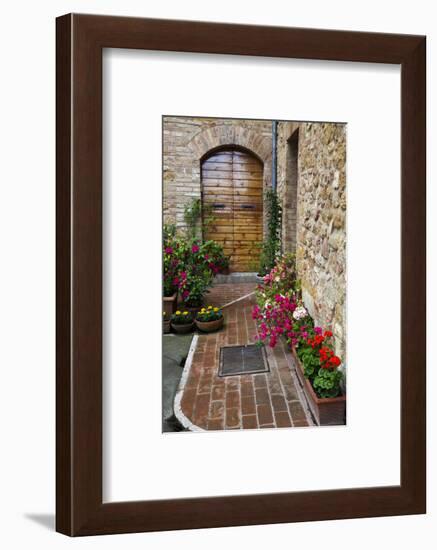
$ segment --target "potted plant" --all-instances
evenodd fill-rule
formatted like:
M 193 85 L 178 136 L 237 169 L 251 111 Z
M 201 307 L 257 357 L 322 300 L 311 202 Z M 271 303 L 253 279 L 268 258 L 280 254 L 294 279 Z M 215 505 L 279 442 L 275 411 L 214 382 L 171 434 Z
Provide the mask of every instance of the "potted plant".
M 196 315 L 195 321 L 197 328 L 203 332 L 212 332 L 220 329 L 223 325 L 224 321 L 224 317 L 222 311 L 218 308 L 210 305 L 206 308 L 202 308 Z
M 166 311 L 163 311 L 163 333 L 166 334 L 170 333 L 170 317 Z
M 200 250 L 201 256 L 207 268 L 211 270 L 214 276 L 218 273 L 227 274 L 229 273 L 229 264 L 230 260 L 229 257 L 224 254 L 223 248 L 220 244 L 213 240 L 208 240 L 203 243 Z
M 177 310 L 171 317 L 171 327 L 176 333 L 181 334 L 186 334 L 192 331 L 194 326 L 193 315 L 188 311 L 183 311 Z
M 174 226 L 165 226 L 164 231 L 163 256 L 163 311 L 167 313 L 168 318 L 176 311 L 177 305 L 178 283 L 179 283 L 178 272 L 180 268 L 180 261 L 177 255 L 177 245 Z
M 339 368 L 342 360 L 333 352 L 332 332 L 328 330 L 323 332 L 320 327 L 315 327 L 307 338 L 300 338 L 297 347 L 290 347 L 295 360 L 296 372 L 301 386 L 304 391 L 307 402 L 316 421 L 320 425 L 341 425 L 345 423 L 346 403 L 346 397 L 342 390 L 343 374 Z

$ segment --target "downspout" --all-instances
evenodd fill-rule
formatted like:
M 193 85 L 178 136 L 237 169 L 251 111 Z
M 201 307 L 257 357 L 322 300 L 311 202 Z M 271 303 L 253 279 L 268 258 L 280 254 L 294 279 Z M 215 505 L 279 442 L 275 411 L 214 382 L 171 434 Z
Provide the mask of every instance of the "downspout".
M 275 119 L 272 123 L 272 191 L 277 192 L 277 127 L 278 123 Z M 280 235 L 280 252 L 283 253 L 282 232 L 282 224 L 281 222 Z
M 272 121 L 272 190 L 276 192 L 277 178 L 277 121 Z

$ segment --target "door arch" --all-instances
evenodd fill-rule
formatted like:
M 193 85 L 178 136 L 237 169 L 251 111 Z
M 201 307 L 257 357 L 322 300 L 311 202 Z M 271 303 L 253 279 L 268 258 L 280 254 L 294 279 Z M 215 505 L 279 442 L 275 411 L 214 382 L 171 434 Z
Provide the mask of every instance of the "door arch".
M 207 155 L 201 162 L 201 172 L 203 212 L 212 217 L 212 222 L 204 228 L 204 238 L 214 240 L 223 246 L 225 254 L 230 256 L 230 270 L 239 272 L 256 271 L 260 252 L 259 244 L 262 240 L 263 228 L 263 164 L 257 157 L 247 150 L 235 147 L 229 147 L 216 150 Z

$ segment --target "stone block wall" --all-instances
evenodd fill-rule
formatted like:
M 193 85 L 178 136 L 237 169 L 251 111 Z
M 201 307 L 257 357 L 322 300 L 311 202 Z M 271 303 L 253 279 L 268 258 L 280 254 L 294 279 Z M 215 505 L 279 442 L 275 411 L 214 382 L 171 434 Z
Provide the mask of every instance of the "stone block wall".
M 284 251 L 292 251 L 295 243 L 296 257 L 298 274 L 302 282 L 302 293 L 304 302 L 317 323 L 330 328 L 334 333 L 337 353 L 345 362 L 346 294 L 346 128 L 345 124 L 325 123 L 278 123 L 278 189 L 283 205 L 283 215 Z M 290 152 L 296 144 L 293 140 L 297 140 L 297 177 L 290 168 Z M 297 197 L 294 206 L 290 201 L 293 196 Z

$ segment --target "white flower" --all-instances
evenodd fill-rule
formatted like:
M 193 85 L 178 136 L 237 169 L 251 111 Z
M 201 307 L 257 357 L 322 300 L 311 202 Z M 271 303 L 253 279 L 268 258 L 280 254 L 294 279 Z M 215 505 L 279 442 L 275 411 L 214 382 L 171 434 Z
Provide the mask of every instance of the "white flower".
M 299 320 L 305 318 L 308 314 L 307 310 L 302 306 L 298 306 L 293 313 L 293 318 L 297 320 Z
M 274 280 L 276 281 L 274 282 L 279 282 L 280 281 L 280 277 L 278 276 L 276 276 Z

